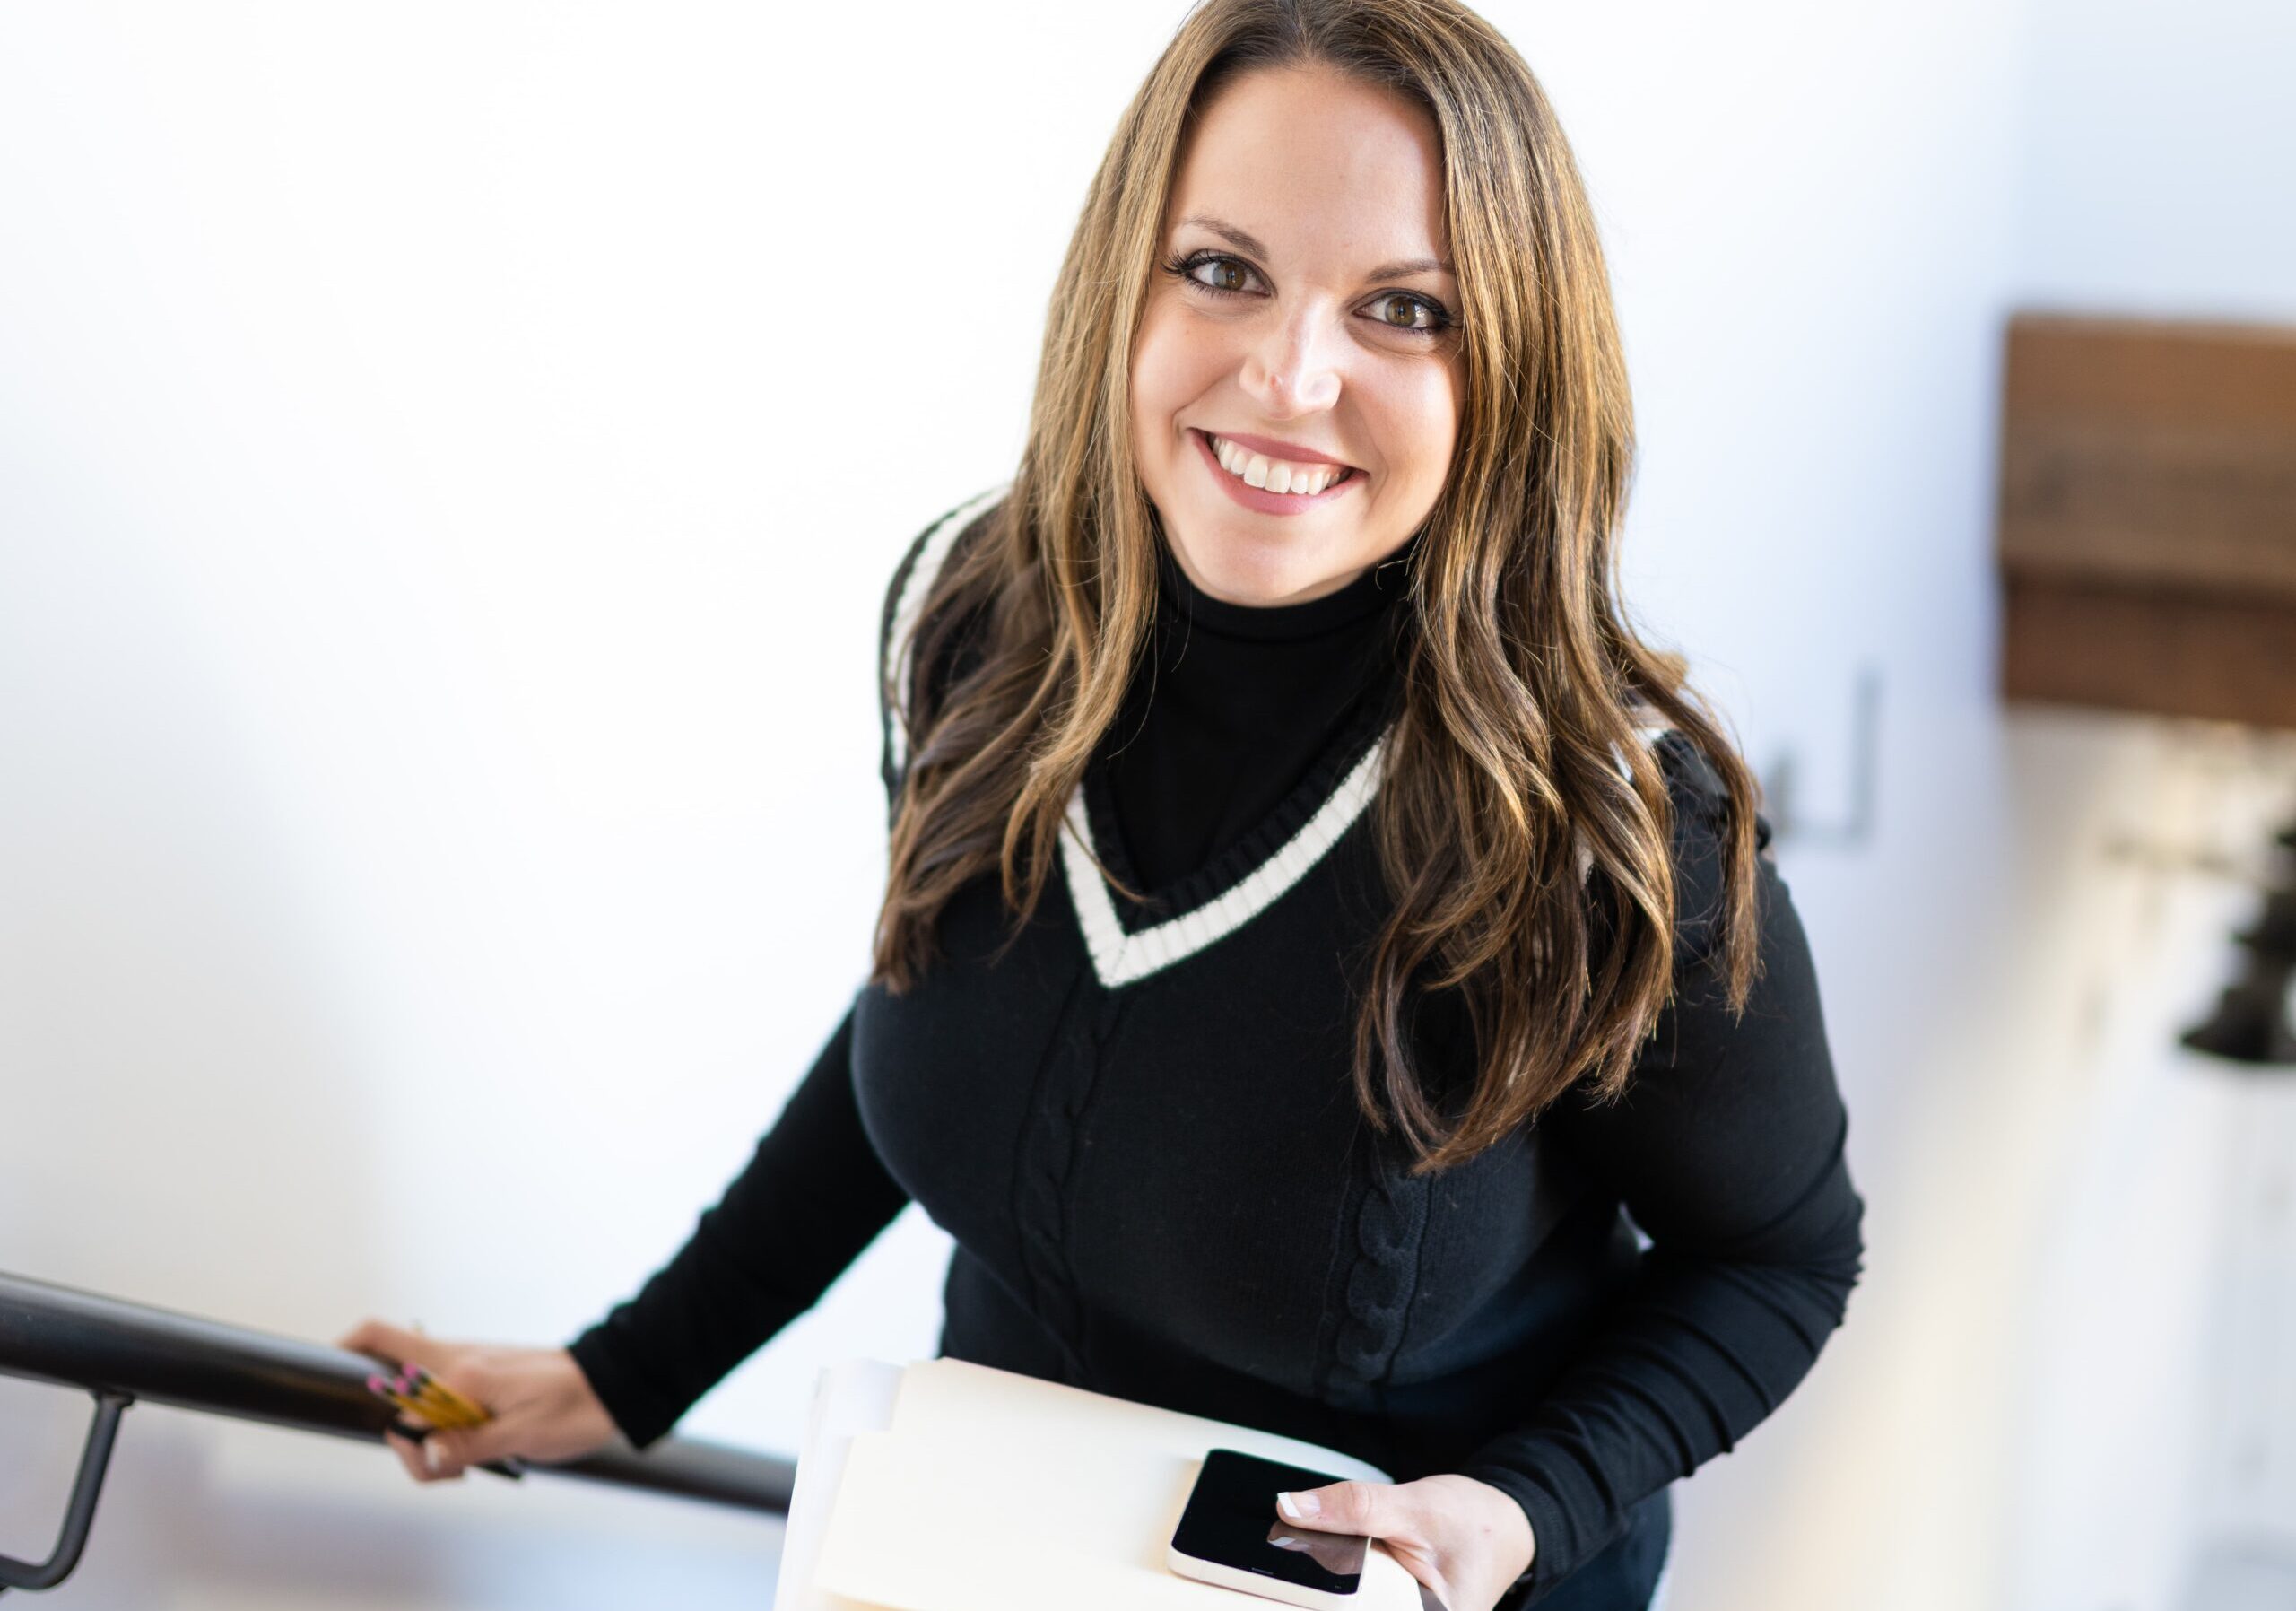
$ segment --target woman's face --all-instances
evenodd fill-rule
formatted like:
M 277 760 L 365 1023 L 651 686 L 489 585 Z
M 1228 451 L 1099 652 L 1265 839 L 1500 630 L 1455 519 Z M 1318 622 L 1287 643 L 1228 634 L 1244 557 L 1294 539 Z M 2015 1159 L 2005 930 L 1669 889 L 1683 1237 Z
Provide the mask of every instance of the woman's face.
M 1251 605 L 1299 602 L 1335 591 L 1407 542 L 1443 489 L 1457 433 L 1462 370 L 1457 281 L 1448 268 L 1439 134 L 1425 114 L 1402 97 L 1319 68 L 1255 71 L 1231 83 L 1208 105 L 1183 153 L 1130 375 L 1134 448 L 1145 490 L 1186 576 L 1211 597 Z M 1343 479 L 1314 491 L 1339 465 L 1351 467 Z

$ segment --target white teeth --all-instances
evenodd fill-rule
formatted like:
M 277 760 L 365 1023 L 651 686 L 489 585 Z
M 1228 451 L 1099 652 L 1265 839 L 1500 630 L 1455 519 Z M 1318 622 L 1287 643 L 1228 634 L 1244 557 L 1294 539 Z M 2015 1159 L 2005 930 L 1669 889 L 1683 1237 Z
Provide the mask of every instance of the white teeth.
M 1344 466 L 1324 465 L 1311 466 L 1273 460 L 1214 436 L 1211 438 L 1217 460 L 1225 470 L 1254 487 L 1296 496 L 1315 496 L 1348 473 Z

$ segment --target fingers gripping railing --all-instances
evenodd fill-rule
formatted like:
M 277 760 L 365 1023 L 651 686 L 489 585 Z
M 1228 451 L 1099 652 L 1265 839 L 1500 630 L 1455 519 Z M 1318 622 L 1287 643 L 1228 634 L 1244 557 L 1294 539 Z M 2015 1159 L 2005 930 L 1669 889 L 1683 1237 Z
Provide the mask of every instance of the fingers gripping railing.
M 136 1399 L 336 1436 L 379 1441 L 394 1411 L 364 1387 L 375 1363 L 361 1355 L 0 1273 L 0 1372 L 87 1391 L 95 1398 L 95 1412 L 57 1545 L 47 1561 L 36 1564 L 0 1554 L 0 1588 L 51 1589 L 69 1576 L 84 1547 L 122 1414 Z M 777 1514 L 786 1513 L 794 1469 L 788 1461 L 693 1440 L 672 1438 L 639 1452 L 622 1442 L 573 1461 L 526 1468 Z M 486 1467 L 509 1476 L 517 1467 Z

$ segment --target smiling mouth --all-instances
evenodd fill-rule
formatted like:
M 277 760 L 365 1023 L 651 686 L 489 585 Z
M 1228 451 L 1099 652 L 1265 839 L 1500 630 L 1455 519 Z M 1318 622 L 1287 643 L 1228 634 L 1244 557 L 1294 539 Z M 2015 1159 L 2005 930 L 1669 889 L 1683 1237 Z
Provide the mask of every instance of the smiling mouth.
M 1282 460 L 1239 447 L 1211 432 L 1199 431 L 1222 470 L 1245 484 L 1275 493 L 1310 498 L 1355 477 L 1361 473 L 1352 466 L 1312 465 Z

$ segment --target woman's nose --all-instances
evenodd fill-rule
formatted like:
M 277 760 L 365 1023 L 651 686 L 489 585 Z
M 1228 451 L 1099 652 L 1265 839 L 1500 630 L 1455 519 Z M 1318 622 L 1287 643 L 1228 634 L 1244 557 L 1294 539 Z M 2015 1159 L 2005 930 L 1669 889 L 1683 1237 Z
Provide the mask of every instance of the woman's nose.
M 1270 415 L 1277 417 L 1328 409 L 1336 399 L 1340 379 L 1335 361 L 1337 334 L 1329 329 L 1329 322 L 1318 310 L 1300 309 L 1290 318 L 1272 324 L 1244 363 L 1241 379 L 1246 390 Z

